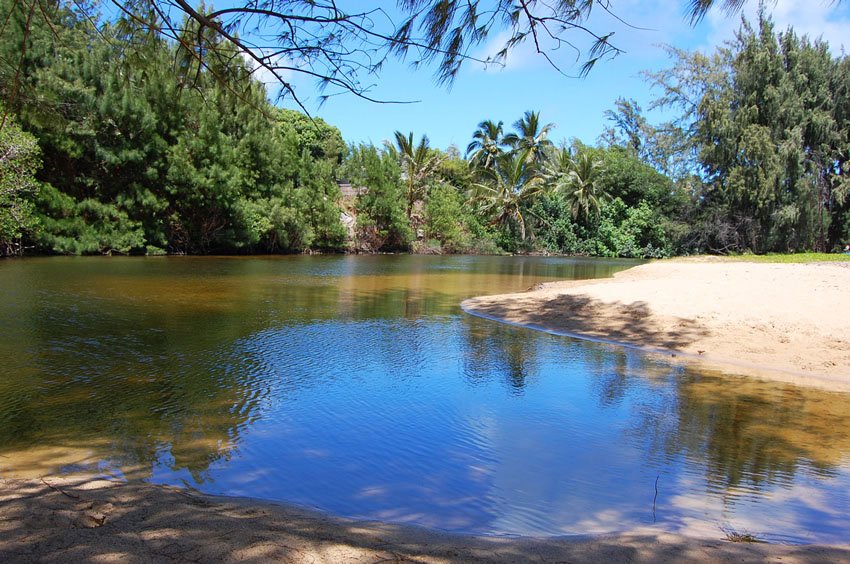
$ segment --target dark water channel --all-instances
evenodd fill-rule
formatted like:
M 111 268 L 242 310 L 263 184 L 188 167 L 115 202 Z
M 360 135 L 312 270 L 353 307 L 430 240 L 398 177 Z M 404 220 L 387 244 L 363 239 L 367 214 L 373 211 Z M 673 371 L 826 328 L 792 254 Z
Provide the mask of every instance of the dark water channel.
M 315 507 L 340 515 L 405 522 L 469 533 L 546 535 L 620 531 L 645 526 L 720 538 L 727 531 L 746 532 L 773 541 L 841 543 L 850 539 L 850 396 L 692 370 L 636 351 L 534 332 L 464 315 L 457 304 L 468 296 L 522 290 L 547 279 L 603 277 L 634 263 L 618 261 L 493 257 L 399 257 L 163 258 L 134 259 L 59 258 L 0 261 L 0 477 L 94 470 L 131 479 L 188 486 L 211 493 L 257 497 Z

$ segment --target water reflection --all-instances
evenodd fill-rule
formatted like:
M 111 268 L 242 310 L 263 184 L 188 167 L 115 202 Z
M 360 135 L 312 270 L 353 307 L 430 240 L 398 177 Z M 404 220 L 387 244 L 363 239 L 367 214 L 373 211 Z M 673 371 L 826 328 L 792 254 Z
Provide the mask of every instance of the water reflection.
M 536 335 L 528 332 L 519 333 L 507 326 L 496 324 L 485 324 L 464 317 L 465 327 L 465 343 L 464 366 L 463 373 L 471 384 L 496 378 L 504 382 L 511 393 L 515 395 L 522 394 L 529 374 L 536 374 L 538 370 L 536 360 Z
M 470 295 L 521 290 L 548 279 L 609 275 L 627 263 L 500 257 L 289 257 L 267 259 L 43 260 L 0 262 L 0 327 L 0 473 L 43 474 L 86 467 L 165 483 L 186 484 L 213 492 L 298 502 L 349 516 L 398 520 L 460 531 L 542 534 L 604 532 L 657 523 L 665 529 L 717 535 L 721 527 L 743 529 L 781 540 L 839 542 L 850 534 L 850 403 L 845 395 L 693 371 L 635 351 L 541 334 L 462 315 L 457 304 Z
M 720 489 L 732 490 L 743 485 L 758 486 L 762 484 L 788 484 L 802 464 L 817 475 L 833 476 L 850 451 L 850 413 L 847 408 L 847 396 L 842 394 L 812 394 L 789 385 L 769 385 L 759 381 L 700 377 L 690 374 L 685 376 L 678 386 L 677 401 L 678 431 L 665 439 L 669 449 L 675 449 L 684 453 L 701 452 L 708 462 L 710 484 Z M 685 433 L 681 430 L 692 430 L 696 432 Z

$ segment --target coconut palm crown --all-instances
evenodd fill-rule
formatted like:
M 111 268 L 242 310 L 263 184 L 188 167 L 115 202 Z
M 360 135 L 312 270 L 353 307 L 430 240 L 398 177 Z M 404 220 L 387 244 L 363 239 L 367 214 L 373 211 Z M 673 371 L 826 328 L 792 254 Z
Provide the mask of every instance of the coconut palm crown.
M 501 120 L 497 123 L 490 120 L 484 120 L 478 124 L 478 128 L 473 134 L 473 140 L 467 147 L 466 153 L 471 167 L 482 169 L 490 169 L 495 166 L 496 161 L 500 155 L 504 153 L 503 149 L 506 145 L 504 141 L 503 123 Z
M 515 131 L 504 136 L 505 144 L 510 145 L 515 151 L 524 153 L 529 162 L 540 166 L 545 158 L 545 153 L 553 147 L 552 141 L 548 139 L 549 132 L 555 127 L 553 123 L 541 125 L 539 112 L 526 111 L 523 117 L 513 124 Z

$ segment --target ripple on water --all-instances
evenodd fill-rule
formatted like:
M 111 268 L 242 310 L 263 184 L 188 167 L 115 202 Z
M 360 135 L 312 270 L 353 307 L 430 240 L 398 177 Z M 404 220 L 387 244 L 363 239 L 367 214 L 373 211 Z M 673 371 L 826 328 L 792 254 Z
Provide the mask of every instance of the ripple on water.
M 542 535 L 617 531 L 640 525 L 719 536 L 725 528 L 785 541 L 841 542 L 850 532 L 847 521 L 850 485 L 850 402 L 842 396 L 695 372 L 634 351 L 551 336 L 461 315 L 456 304 L 469 294 L 520 290 L 545 279 L 610 272 L 608 263 L 559 259 L 451 257 L 292 257 L 255 260 L 233 258 L 162 261 L 79 261 L 85 272 L 64 261 L 22 262 L 0 270 L 0 286 L 17 276 L 10 305 L 0 302 L 0 323 L 12 337 L 0 345 L 0 455 L 27 451 L 39 464 L 70 469 L 103 463 L 112 470 L 136 468 L 145 480 L 198 487 L 204 491 L 300 503 L 347 516 L 402 521 L 463 532 Z

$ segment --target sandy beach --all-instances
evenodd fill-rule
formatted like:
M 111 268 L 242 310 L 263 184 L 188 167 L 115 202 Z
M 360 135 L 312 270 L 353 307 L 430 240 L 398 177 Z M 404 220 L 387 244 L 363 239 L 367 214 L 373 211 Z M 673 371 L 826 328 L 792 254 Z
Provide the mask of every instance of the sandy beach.
M 467 313 L 557 333 L 613 342 L 643 348 L 735 374 L 749 375 L 840 391 L 850 390 L 850 263 L 777 264 L 737 262 L 701 258 L 652 262 L 619 273 L 612 279 L 550 283 L 524 293 L 474 298 L 461 304 Z
M 144 484 L 129 484 L 93 479 L 51 478 L 24 480 L 0 480 L 0 561 L 7 562 L 295 562 L 299 563 L 394 562 L 448 563 L 458 562 L 850 562 L 850 547 L 802 546 L 732 542 L 721 538 L 707 539 L 688 538 L 647 529 L 616 535 L 568 537 L 546 539 L 461 536 L 407 526 L 346 520 L 312 511 L 253 500 L 208 496 L 174 488 Z

